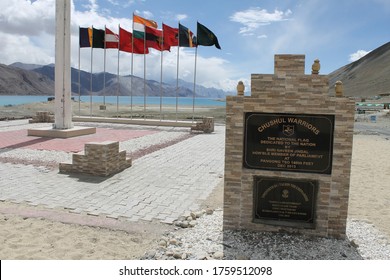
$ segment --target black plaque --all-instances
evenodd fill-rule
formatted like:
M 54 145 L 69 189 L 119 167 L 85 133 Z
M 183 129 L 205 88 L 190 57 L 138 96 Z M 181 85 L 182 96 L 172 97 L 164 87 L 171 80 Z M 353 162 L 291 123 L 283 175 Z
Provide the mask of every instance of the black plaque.
M 275 170 L 327 174 L 331 174 L 332 166 L 333 141 L 334 125 L 334 115 L 283 114 L 263 113 L 255 113 L 251 112 L 245 114 L 244 156 L 243 161 L 244 167 L 254 169 Z
M 312 228 L 315 228 L 315 210 L 318 182 L 311 180 L 290 179 L 261 177 L 254 177 L 254 223 L 265 223 L 277 225 L 281 225 Z

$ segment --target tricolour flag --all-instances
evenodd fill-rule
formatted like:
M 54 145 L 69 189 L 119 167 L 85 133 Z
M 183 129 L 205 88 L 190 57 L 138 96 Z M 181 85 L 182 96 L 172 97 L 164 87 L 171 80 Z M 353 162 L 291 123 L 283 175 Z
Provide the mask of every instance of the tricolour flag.
M 198 22 L 197 23 L 197 36 L 196 40 L 197 45 L 210 46 L 215 45 L 216 48 L 221 49 L 217 38 L 213 32 L 211 31 L 206 27 Z
M 119 48 L 121 51 L 138 54 L 148 54 L 149 50 L 145 47 L 144 40 L 135 38 L 133 38 L 132 33 L 124 29 L 120 28 L 119 31 L 119 40 L 120 38 L 119 44 Z
M 89 47 L 93 46 L 92 45 L 92 29 L 90 28 L 86 28 L 80 27 L 79 30 L 79 44 L 80 48 Z
M 165 48 L 167 46 L 171 47 L 172 46 L 178 46 L 178 28 L 174 28 L 167 25 L 163 24 L 163 32 L 164 44 Z
M 170 50 L 170 46 L 163 45 L 163 34 L 162 30 L 160 30 L 146 26 L 145 27 L 145 34 L 146 46 L 152 48 L 156 49 L 160 51 L 167 50 L 169 51 Z
M 193 33 L 188 28 L 184 26 L 179 23 L 179 46 L 184 47 L 196 47 L 195 40 Z
M 145 35 L 145 26 L 148 26 L 153 28 L 157 28 L 158 26 L 156 22 L 155 21 L 146 19 L 137 15 L 133 14 L 133 32 L 134 38 L 139 38 L 143 39 Z
M 111 48 L 116 49 L 118 49 L 119 41 L 119 36 L 109 29 L 107 28 L 105 28 L 105 48 L 107 49 Z

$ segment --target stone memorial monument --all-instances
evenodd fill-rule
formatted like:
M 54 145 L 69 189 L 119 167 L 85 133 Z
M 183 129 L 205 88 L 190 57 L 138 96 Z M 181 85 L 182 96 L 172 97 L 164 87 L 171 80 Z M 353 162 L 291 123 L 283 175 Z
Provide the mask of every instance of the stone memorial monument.
M 242 82 L 237 86 L 238 96 L 227 96 L 224 202 L 224 212 L 223 225 L 224 229 L 245 229 L 257 231 L 281 231 L 327 237 L 344 238 L 346 233 L 346 221 L 347 217 L 354 117 L 354 101 L 342 96 L 341 84 L 337 83 L 337 96 L 328 96 L 329 83 L 327 75 L 319 75 L 320 65 L 319 60 L 314 61 L 311 75 L 305 75 L 305 55 L 275 55 L 275 74 L 251 74 L 251 96 L 245 96 Z

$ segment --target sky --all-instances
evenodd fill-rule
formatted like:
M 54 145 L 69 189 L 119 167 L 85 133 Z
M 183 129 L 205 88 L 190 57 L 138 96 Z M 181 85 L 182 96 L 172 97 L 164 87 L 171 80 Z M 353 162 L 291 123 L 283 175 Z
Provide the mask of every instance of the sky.
M 160 28 L 162 23 L 175 27 L 180 23 L 196 33 L 196 25 L 197 21 L 209 28 L 217 37 L 222 50 L 217 49 L 213 46 L 199 46 L 196 54 L 195 48 L 172 48 L 170 52 L 163 52 L 162 59 L 159 51 L 152 50 L 148 56 L 134 55 L 133 74 L 142 77 L 146 74 L 147 79 L 168 81 L 175 80 L 178 72 L 179 78 L 208 87 L 213 87 L 233 92 L 240 79 L 249 88 L 251 74 L 274 74 L 274 54 L 304 54 L 306 58 L 306 74 L 310 74 L 313 61 L 319 58 L 321 65 L 320 74 L 328 74 L 390 41 L 390 0 L 211 0 L 207 1 L 193 0 L 71 0 L 71 62 L 72 66 L 90 72 L 103 72 L 106 65 L 106 71 L 116 74 L 127 75 L 131 73 L 131 55 L 120 51 L 118 67 L 118 52 L 114 50 L 106 50 L 106 63 L 104 63 L 104 50 L 94 48 L 91 64 L 91 49 L 81 49 L 79 60 L 78 33 L 79 27 L 109 28 L 117 34 L 119 25 L 128 31 L 132 31 L 132 13 L 157 22 Z M 0 35 L 2 39 L 0 46 L 0 63 L 9 65 L 15 62 L 44 65 L 54 63 L 55 47 L 55 0 L 0 0 Z M 177 69 L 178 53 L 179 55 L 179 71 Z

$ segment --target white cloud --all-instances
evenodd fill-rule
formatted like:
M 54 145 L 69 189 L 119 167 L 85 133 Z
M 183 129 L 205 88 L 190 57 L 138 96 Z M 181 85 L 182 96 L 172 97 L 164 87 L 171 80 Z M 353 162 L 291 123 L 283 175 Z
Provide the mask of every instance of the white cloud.
M 126 0 L 128 1 L 120 0 L 108 0 L 112 5 L 117 6 L 121 6 L 122 8 L 125 7 L 125 8 L 130 6 L 135 3 L 135 0 Z
M 33 34 L 35 36 L 43 32 L 50 32 L 54 33 L 53 22 L 55 14 L 55 1 L 45 0 L 36 1 L 32 3 L 30 1 L 18 0 L 2 0 L 0 3 L 0 32 L 12 34 L 24 35 L 28 36 Z
M 18 62 L 44 65 L 54 63 L 55 49 L 55 0 L 38 0 L 34 2 L 22 0 L 0 0 L 0 35 L 2 39 L 0 46 L 0 63 L 7 64 Z M 76 9 L 72 0 L 71 23 L 72 34 L 71 41 L 71 59 L 72 67 L 79 68 L 79 49 L 78 45 L 79 35 L 78 31 L 79 27 L 87 27 L 93 25 L 94 27 L 103 29 L 105 25 L 113 31 L 118 33 L 118 23 L 123 28 L 130 31 L 132 27 L 132 18 L 120 18 L 102 13 L 97 0 L 90 0 L 87 4 L 88 8 Z M 197 84 L 230 89 L 231 84 L 237 84 L 238 80 L 230 83 L 229 77 L 241 75 L 228 70 L 233 67 L 225 60 L 215 57 L 205 58 L 198 54 Z M 180 48 L 180 66 L 179 77 L 190 82 L 194 80 L 194 49 Z M 172 48 L 172 52 L 164 52 L 164 65 L 163 70 L 164 80 L 176 79 L 177 69 L 177 48 Z M 161 68 L 160 52 L 152 50 L 150 54 L 146 56 L 147 66 L 147 78 L 159 81 Z M 118 50 L 106 50 L 106 71 L 116 74 L 118 66 Z M 93 72 L 102 72 L 104 68 L 104 49 L 93 49 Z M 80 52 L 80 65 L 82 70 L 90 72 L 91 68 L 91 48 L 82 48 Z M 131 71 L 131 54 L 120 52 L 120 75 L 129 75 Z M 134 55 L 134 74 L 143 78 L 144 71 L 143 55 Z M 147 18 L 154 18 L 150 12 L 140 12 L 139 14 Z M 181 19 L 188 16 L 181 14 Z
M 356 52 L 349 55 L 349 61 L 352 62 L 353 62 L 358 60 L 369 53 L 371 51 L 359 50 L 357 51 Z
M 260 7 L 254 7 L 256 8 L 251 8 L 244 11 L 240 11 L 233 14 L 230 18 L 231 21 L 241 23 L 245 27 L 241 27 L 239 33 L 245 35 L 250 34 L 257 30 L 260 26 L 268 25 L 274 22 L 278 22 L 288 20 L 290 15 L 292 14 L 291 9 L 284 12 L 276 9 L 274 12 L 269 12 L 265 9 L 261 9 Z
M 181 21 L 188 18 L 188 15 L 184 14 L 177 14 L 175 17 L 175 18 L 177 21 Z
M 147 19 L 152 19 L 153 17 L 153 13 L 149 11 L 142 11 L 142 12 L 138 10 L 137 9 L 134 13 L 138 15 Z
M 89 0 L 89 5 L 85 6 L 87 7 L 92 11 L 96 13 L 99 8 L 98 3 L 97 5 L 97 0 Z

